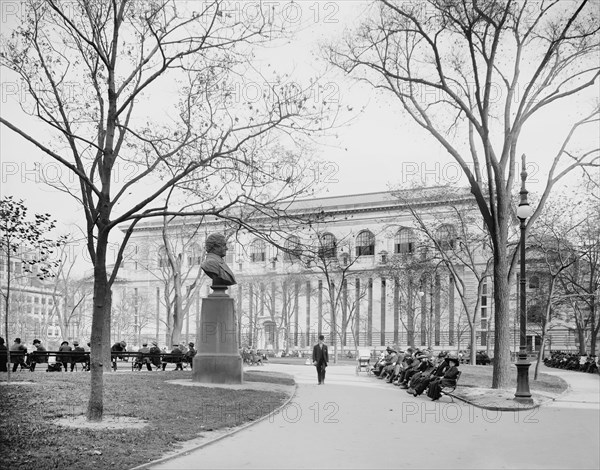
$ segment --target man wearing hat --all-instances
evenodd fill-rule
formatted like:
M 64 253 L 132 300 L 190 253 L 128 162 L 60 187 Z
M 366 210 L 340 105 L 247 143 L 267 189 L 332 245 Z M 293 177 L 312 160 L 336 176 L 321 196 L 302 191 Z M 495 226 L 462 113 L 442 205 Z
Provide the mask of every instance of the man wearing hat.
M 184 356 L 185 356 L 185 361 L 190 364 L 190 368 L 193 368 L 193 358 L 196 354 L 197 352 L 194 346 L 195 346 L 193 342 L 189 342 L 188 345 L 188 349 Z
M 124 357 L 118 354 L 113 354 L 116 353 L 124 352 L 126 351 L 126 347 L 127 345 L 125 341 L 121 341 L 116 343 L 111 347 L 111 352 L 112 364 L 113 370 L 117 371 L 117 366 L 116 362 L 117 358 L 122 358 Z
M 436 378 L 429 383 L 427 394 L 433 401 L 438 400 L 441 396 L 441 391 L 443 387 L 455 385 L 459 372 L 458 368 L 460 361 L 458 357 L 454 354 L 447 355 L 447 360 L 449 363 L 449 367 L 445 371 L 443 376 Z
M 41 343 L 40 339 L 34 339 L 33 346 L 37 349 L 32 352 L 31 356 L 30 365 L 30 370 L 33 372 L 35 369 L 37 363 L 48 363 L 48 357 L 46 353 L 46 349 Z
M 85 349 L 81 346 L 80 346 L 78 341 L 73 341 L 73 353 L 75 353 L 71 355 L 71 362 L 70 371 L 73 372 L 77 362 L 86 364 L 87 363 L 86 359 L 84 355 Z
M 394 371 L 395 366 L 398 359 L 398 349 L 396 345 L 391 345 L 393 346 L 388 346 L 388 350 L 389 354 L 386 358 L 383 367 L 379 376 L 379 379 L 382 379 L 392 375 Z
M 320 334 L 318 338 L 318 342 L 313 348 L 312 358 L 313 364 L 316 367 L 318 376 L 318 385 L 324 384 L 325 374 L 329 358 L 328 357 L 328 350 L 327 345 L 324 344 L 324 335 Z
M 150 360 L 153 365 L 157 367 L 158 370 L 160 370 L 161 364 L 161 351 L 156 341 L 152 341 L 152 345 L 150 348 L 149 352 L 150 356 Z
M 152 371 L 151 363 L 149 355 L 150 353 L 150 349 L 147 342 L 144 342 L 138 352 L 139 354 L 137 359 L 136 366 L 140 372 L 144 364 L 146 366 L 148 371 Z

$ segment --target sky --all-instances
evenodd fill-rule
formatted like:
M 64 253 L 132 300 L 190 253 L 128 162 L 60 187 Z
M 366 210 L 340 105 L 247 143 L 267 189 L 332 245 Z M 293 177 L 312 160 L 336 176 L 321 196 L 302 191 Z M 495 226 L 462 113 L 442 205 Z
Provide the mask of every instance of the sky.
M 344 117 L 353 117 L 349 124 L 335 130 L 336 135 L 317 140 L 315 150 L 320 159 L 322 196 L 376 192 L 407 185 L 416 177 L 426 177 L 428 184 L 466 184 L 457 164 L 432 138 L 410 121 L 393 99 L 381 92 L 376 92 L 365 84 L 358 83 L 327 67 L 318 51 L 319 44 L 338 40 L 346 32 L 357 26 L 360 19 L 370 13 L 369 1 L 311 1 L 299 2 L 272 2 L 273 12 L 298 31 L 292 39 L 279 41 L 257 52 L 256 60 L 257 68 L 266 64 L 301 80 L 319 75 L 323 89 L 314 91 L 317 98 L 326 97 L 338 101 L 346 112 Z M 41 176 L 54 180 L 70 177 L 60 164 L 49 160 L 38 150 L 4 126 L 0 126 L 1 196 L 11 195 L 24 199 L 31 212 L 49 212 L 57 219 L 62 233 L 79 233 L 77 226 L 83 226 L 83 216 L 76 202 L 69 196 L 43 184 Z M 560 121 L 555 115 L 533 123 L 524 135 L 517 154 L 527 153 L 529 174 L 528 189 L 534 194 L 542 188 L 549 155 L 553 155 L 560 132 Z M 19 110 L 18 97 L 24 97 L 20 83 L 4 70 L 0 78 L 2 87 L 0 114 L 16 123 L 37 131 L 38 127 L 25 120 Z M 0 6 L 2 34 L 7 34 L 16 26 L 18 16 L 14 10 L 23 7 L 21 2 L 2 1 Z M 254 1 L 228 1 L 230 13 L 245 19 L 252 18 Z M 600 140 L 599 136 L 590 134 L 585 139 Z M 161 113 L 161 100 L 157 100 L 156 112 Z M 567 183 L 577 185 L 575 176 Z

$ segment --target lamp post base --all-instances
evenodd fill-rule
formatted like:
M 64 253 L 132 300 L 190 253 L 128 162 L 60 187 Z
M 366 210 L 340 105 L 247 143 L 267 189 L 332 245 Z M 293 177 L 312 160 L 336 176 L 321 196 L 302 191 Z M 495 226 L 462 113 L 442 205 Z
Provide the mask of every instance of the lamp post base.
M 514 400 L 524 404 L 532 404 L 533 401 L 529 386 L 529 368 L 531 364 L 528 359 L 526 351 L 522 348 L 519 353 L 518 361 L 515 364 L 517 368 L 517 387 Z

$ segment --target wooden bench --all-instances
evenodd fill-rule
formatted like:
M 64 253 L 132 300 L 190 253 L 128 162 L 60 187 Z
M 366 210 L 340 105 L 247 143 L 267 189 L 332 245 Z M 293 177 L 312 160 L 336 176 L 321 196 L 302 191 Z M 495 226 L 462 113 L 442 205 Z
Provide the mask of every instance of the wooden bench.
M 452 394 L 455 390 L 457 386 L 459 380 L 462 373 L 462 371 L 458 371 L 458 374 L 452 385 L 447 385 L 441 388 L 441 394 L 447 396 L 449 396 L 452 402 L 453 402 L 453 398 Z

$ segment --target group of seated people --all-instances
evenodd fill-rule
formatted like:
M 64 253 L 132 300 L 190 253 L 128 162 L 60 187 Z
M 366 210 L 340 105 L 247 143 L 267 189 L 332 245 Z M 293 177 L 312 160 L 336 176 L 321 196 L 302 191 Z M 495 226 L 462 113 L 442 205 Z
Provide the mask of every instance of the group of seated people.
M 263 365 L 263 360 L 268 360 L 266 356 L 259 351 L 255 349 L 244 346 L 240 352 L 244 364 L 253 365 Z
M 183 370 L 183 364 L 189 364 L 193 369 L 193 358 L 197 353 L 193 342 L 188 342 L 188 349 L 182 344 L 178 345 L 174 344 L 169 357 L 160 349 L 156 341 L 153 341 L 150 348 L 147 343 L 143 343 L 140 349 L 133 365 L 134 369 L 140 370 L 145 366 L 148 371 L 153 371 L 152 366 L 155 366 L 157 370 L 165 370 L 168 363 L 173 363 L 177 366 L 175 370 Z
M 456 355 L 443 351 L 435 357 L 431 349 L 421 350 L 417 348 L 409 347 L 404 351 L 394 345 L 389 346 L 372 368 L 373 374 L 379 378 L 397 386 L 416 397 L 424 393 L 434 401 L 440 398 L 444 387 L 455 386 L 459 373 L 460 360 Z
M 549 367 L 592 373 L 596 373 L 600 372 L 598 356 L 589 354 L 587 355 L 582 355 L 568 352 L 558 351 L 552 351 L 550 357 L 544 358 L 544 364 Z

